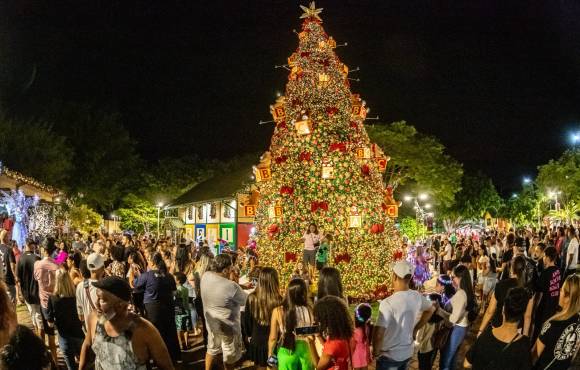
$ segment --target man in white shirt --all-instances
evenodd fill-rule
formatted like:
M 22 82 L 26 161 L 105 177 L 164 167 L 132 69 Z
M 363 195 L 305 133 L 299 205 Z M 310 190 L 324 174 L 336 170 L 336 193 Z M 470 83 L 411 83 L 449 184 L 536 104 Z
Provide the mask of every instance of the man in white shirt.
M 578 258 L 579 252 L 579 242 L 577 234 L 576 236 L 576 231 L 573 226 L 569 226 L 568 235 L 570 241 L 567 249 L 566 264 L 565 278 L 570 275 L 576 273 L 577 269 Z
M 93 253 L 87 257 L 87 266 L 90 272 L 90 278 L 85 280 L 77 285 L 76 292 L 77 312 L 80 320 L 84 323 L 85 329 L 88 329 L 86 320 L 92 311 L 96 310 L 97 298 L 97 288 L 91 284 L 98 281 L 104 276 L 104 260 L 101 254 Z
M 373 354 L 377 359 L 376 370 L 406 370 L 413 353 L 413 342 L 418 330 L 427 323 L 435 310 L 434 304 L 418 292 L 410 289 L 409 284 L 414 272 L 413 266 L 405 261 L 398 261 L 393 268 L 393 282 L 394 294 L 380 302 L 378 319 L 373 332 Z
M 443 262 L 441 270 L 441 274 L 445 274 L 450 270 L 451 266 L 453 248 L 451 244 L 447 238 L 446 238 L 443 243 L 442 251 L 440 252 L 440 256 L 442 256 Z

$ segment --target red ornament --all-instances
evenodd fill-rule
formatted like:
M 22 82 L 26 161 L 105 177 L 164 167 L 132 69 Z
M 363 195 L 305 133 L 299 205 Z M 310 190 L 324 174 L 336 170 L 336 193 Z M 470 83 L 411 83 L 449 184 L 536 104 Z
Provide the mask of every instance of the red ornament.
M 276 164 L 281 164 L 285 162 L 288 158 L 287 156 L 283 155 L 282 156 L 276 157 L 275 160 Z
M 382 233 L 384 230 L 384 225 L 382 224 L 373 224 L 370 229 L 370 232 L 374 234 Z
M 293 100 L 292 98 L 291 105 L 294 107 L 298 106 L 302 104 L 302 101 L 300 99 L 294 98 Z
M 361 167 L 361 171 L 364 176 L 369 176 L 370 174 L 370 167 L 366 164 L 365 164 Z
M 310 56 L 310 52 L 301 52 L 300 55 L 302 57 L 308 57 Z
M 279 121 L 281 122 L 276 126 L 280 129 L 286 129 L 287 127 L 286 123 L 283 119 L 283 121 Z
M 311 153 L 309 152 L 301 152 L 299 157 L 300 161 L 310 161 L 311 157 Z
M 388 207 L 385 203 L 382 203 L 381 206 L 382 210 L 385 211 L 389 208 Z
M 346 143 L 342 142 L 338 142 L 340 143 L 334 143 L 330 145 L 329 150 L 330 152 L 335 151 L 346 152 L 347 148 L 347 147 Z
M 350 263 L 351 259 L 351 257 L 347 252 L 344 253 L 336 255 L 334 259 L 336 265 L 342 262 L 349 263 Z
M 356 129 L 358 128 L 358 123 L 355 121 L 351 121 L 350 123 L 350 127 Z
M 293 187 L 289 186 L 282 186 L 280 189 L 280 194 L 283 195 L 293 195 L 294 190 Z
M 393 260 L 396 261 L 402 260 L 403 256 L 403 251 L 399 249 L 397 249 L 393 254 Z

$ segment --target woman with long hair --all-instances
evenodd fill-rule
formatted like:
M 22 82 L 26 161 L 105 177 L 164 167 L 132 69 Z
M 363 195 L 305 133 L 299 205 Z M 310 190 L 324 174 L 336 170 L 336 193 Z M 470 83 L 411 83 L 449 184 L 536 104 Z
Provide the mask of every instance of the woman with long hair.
M 188 278 L 193 277 L 193 272 L 195 265 L 192 260 L 189 249 L 186 244 L 179 244 L 176 249 L 175 254 L 175 258 L 172 267 L 172 272 L 180 272 L 186 275 Z
M 210 266 L 213 260 L 213 255 L 207 247 L 202 247 L 198 254 L 199 259 L 196 264 L 194 275 L 194 283 L 195 295 L 194 304 L 196 312 L 198 317 L 201 321 L 202 325 L 202 330 L 204 341 L 204 345 L 205 343 L 207 346 L 208 334 L 203 308 L 203 304 L 201 296 L 201 292 L 200 288 L 201 284 L 201 279 L 204 273 L 210 269 Z
M 80 271 L 80 267 L 82 256 L 80 252 L 74 251 L 68 255 L 67 261 L 66 263 L 68 272 L 75 286 L 76 286 L 83 281 L 83 277 Z
M 314 276 L 315 268 L 315 263 L 317 250 L 323 237 L 323 233 L 319 231 L 316 224 L 311 223 L 308 227 L 302 238 L 303 243 L 304 241 L 303 261 L 304 264 L 308 269 L 311 276 Z
M 344 296 L 344 292 L 342 283 L 340 273 L 336 268 L 332 267 L 323 267 L 320 271 L 318 282 L 317 299 L 321 299 L 326 296 L 330 295 L 338 297 L 344 299 L 346 303 L 348 299 Z
M 277 365 L 279 370 L 312 370 L 314 367 L 310 354 L 310 349 L 307 336 L 296 334 L 295 329 L 303 327 L 309 327 L 313 325 L 313 314 L 308 301 L 308 289 L 305 282 L 301 279 L 293 279 L 289 283 L 283 305 L 273 309 L 270 324 L 270 333 L 268 343 L 268 364 L 272 365 L 273 355 L 277 355 Z M 274 352 L 277 346 L 277 353 Z
M 440 367 L 441 370 L 451 370 L 455 369 L 455 359 L 457 352 L 467 333 L 470 322 L 475 319 L 474 314 L 477 315 L 476 308 L 476 299 L 473 290 L 473 285 L 469 269 L 463 265 L 458 265 L 453 270 L 452 278 L 453 283 L 457 290 L 450 301 L 452 309 L 451 314 L 439 307 L 436 313 L 445 320 L 453 324 L 447 343 L 441 354 Z
M 525 288 L 526 280 L 525 274 L 526 264 L 525 258 L 521 256 L 516 256 L 511 262 L 510 277 L 497 283 L 493 294 L 491 297 L 489 305 L 486 310 L 478 331 L 478 336 L 482 333 L 490 323 L 494 327 L 499 327 L 503 320 L 503 305 L 506 297 L 509 290 L 516 287 Z M 524 316 L 523 325 L 523 335 L 529 335 L 531 323 L 533 304 L 533 297 L 530 293 L 529 302 Z
M 352 339 L 354 332 L 354 325 L 346 303 L 341 298 L 334 296 L 327 296 L 317 301 L 314 307 L 314 316 L 315 320 L 318 324 L 319 333 L 315 334 L 315 339 L 322 348 L 322 353 L 319 357 L 314 340 L 309 340 L 311 355 L 317 370 L 325 370 L 331 368 L 335 370 L 348 370 L 354 347 Z
M 518 327 L 523 318 L 529 298 L 527 290 L 522 287 L 511 288 L 506 297 L 502 310 L 503 321 L 501 325 L 496 328 L 486 328 L 485 332 L 480 335 L 467 353 L 464 363 L 464 368 L 482 369 L 525 370 L 531 369 L 531 357 L 529 352 L 530 342 L 528 337 L 520 334 Z
M 270 330 L 270 322 L 273 310 L 282 304 L 283 299 L 280 293 L 278 277 L 277 271 L 273 268 L 269 267 L 265 267 L 260 270 L 256 290 L 249 295 L 245 306 L 244 319 L 244 332 L 249 336 L 248 355 L 249 359 L 253 361 L 257 369 L 266 369 L 268 356 L 268 341 Z
M 53 294 L 49 298 L 47 312 L 47 320 L 50 326 L 55 325 L 58 332 L 59 347 L 63 355 L 68 370 L 78 369 L 74 356 L 80 356 L 81 349 L 84 339 L 84 335 L 82 329 L 82 324 L 78 318 L 76 306 L 76 290 L 73 282 L 69 275 L 66 271 L 58 270 L 56 276 L 56 280 Z
M 560 292 L 559 301 L 561 311 L 550 318 L 543 326 L 539 336 L 532 350 L 532 358 L 537 361 L 533 369 L 542 370 L 547 370 L 568 369 L 577 354 L 580 347 L 580 275 L 575 274 L 569 276 L 564 282 Z
M 11 336 L 16 329 L 17 325 L 17 316 L 12 303 L 8 295 L 6 286 L 3 281 L 0 280 L 0 349 L 9 342 Z
M 169 272 L 161 254 L 156 252 L 151 258 L 150 263 L 150 270 L 139 275 L 135 281 L 134 288 L 136 291 L 144 293 L 144 303 L 146 314 L 146 318 L 157 328 L 165 342 L 173 361 L 179 360 L 181 354 L 179 348 L 175 318 L 174 297 L 177 287 L 173 276 Z

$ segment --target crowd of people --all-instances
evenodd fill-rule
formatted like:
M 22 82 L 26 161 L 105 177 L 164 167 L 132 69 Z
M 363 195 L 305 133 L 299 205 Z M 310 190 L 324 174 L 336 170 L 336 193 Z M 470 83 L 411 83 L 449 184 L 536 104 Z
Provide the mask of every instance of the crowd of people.
M 373 365 L 380 370 L 407 369 L 412 358 L 417 357 L 420 369 L 433 369 L 438 359 L 439 368 L 567 370 L 580 347 L 580 277 L 576 272 L 578 257 L 578 236 L 573 226 L 552 230 L 519 230 L 504 234 L 493 231 L 461 236 L 455 234 L 434 236 L 422 242 L 420 250 L 433 275 L 419 287 L 414 275 L 426 273 L 405 258 L 385 267 L 392 270 L 392 292 L 373 309 L 372 302 L 361 303 L 345 295 L 339 270 L 329 265 L 333 235 L 320 233 L 312 224 L 304 234 L 304 260 L 298 264 L 287 286 L 281 286 L 277 269 L 260 265 L 255 245 L 233 252 L 226 247 L 218 254 L 203 241 L 174 243 L 168 238 L 157 239 L 99 233 L 84 237 L 77 232 L 72 240 L 48 238 L 39 243 L 29 238 L 23 251 L 11 246 L 3 233 L 0 248 L 0 369 L 56 369 L 59 350 L 67 368 L 115 370 L 156 368 L 171 369 L 182 366 L 181 355 L 199 341 L 205 353 L 205 368 L 234 368 L 244 362 L 262 370 L 268 367 L 284 370 L 366 369 Z M 33 330 L 17 323 L 16 304 L 25 304 L 30 314 Z M 470 330 L 477 331 L 477 339 L 469 347 L 464 359 L 457 356 Z

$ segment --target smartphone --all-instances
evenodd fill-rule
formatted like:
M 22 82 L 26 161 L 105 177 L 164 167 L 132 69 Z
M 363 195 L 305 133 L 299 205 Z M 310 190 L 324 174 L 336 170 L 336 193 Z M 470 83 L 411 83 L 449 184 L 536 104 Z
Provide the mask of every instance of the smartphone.
M 301 327 L 297 328 L 296 327 L 294 331 L 296 335 L 311 335 L 315 334 L 319 332 L 319 327 L 317 326 L 307 326 L 305 327 Z

